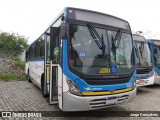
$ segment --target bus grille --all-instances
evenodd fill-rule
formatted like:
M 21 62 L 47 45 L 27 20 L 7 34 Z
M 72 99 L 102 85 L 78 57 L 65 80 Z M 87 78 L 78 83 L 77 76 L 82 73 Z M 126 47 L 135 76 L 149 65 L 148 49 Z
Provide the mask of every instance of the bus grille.
M 117 98 L 115 103 L 108 104 L 106 98 L 100 99 L 96 99 L 89 101 L 89 105 L 91 109 L 96 109 L 103 108 L 111 106 L 118 104 L 124 103 L 127 102 L 129 95 L 122 95 L 124 96 L 120 96 Z
M 129 82 L 130 78 L 129 77 L 125 78 L 127 77 L 123 78 L 117 78 L 103 79 L 104 80 L 100 79 L 92 80 L 90 79 L 84 80 L 88 83 L 86 84 L 93 85 L 104 85 L 117 84 L 125 83 Z
M 150 73 L 152 70 L 152 68 L 141 68 L 143 69 L 138 69 L 136 70 L 137 74 L 143 74 Z

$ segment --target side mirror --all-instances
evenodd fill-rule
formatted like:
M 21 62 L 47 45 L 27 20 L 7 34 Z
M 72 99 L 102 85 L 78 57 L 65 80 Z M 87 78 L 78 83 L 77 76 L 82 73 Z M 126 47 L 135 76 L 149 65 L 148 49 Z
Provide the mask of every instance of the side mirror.
M 60 38 L 63 39 L 67 37 L 67 25 L 64 23 L 62 23 L 60 27 Z

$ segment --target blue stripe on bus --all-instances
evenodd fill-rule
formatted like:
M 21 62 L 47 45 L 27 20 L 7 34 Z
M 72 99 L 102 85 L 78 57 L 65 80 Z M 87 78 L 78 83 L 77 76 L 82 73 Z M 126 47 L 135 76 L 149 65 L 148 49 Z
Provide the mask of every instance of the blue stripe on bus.
M 160 68 L 159 68 L 155 66 L 154 67 L 155 71 L 159 74 L 160 74 Z
M 153 76 L 154 75 L 154 71 L 150 71 L 152 72 L 141 74 L 137 74 L 136 77 L 137 80 L 143 79 L 147 79 Z M 152 68 L 153 68 L 153 67 L 152 66 Z
M 35 62 L 44 61 L 44 58 L 39 58 L 35 59 L 29 61 L 31 62 Z
M 160 68 L 156 67 L 154 63 L 154 52 L 151 39 L 147 39 L 148 44 L 149 43 L 151 55 L 152 56 L 152 60 L 153 62 L 152 63 L 154 67 L 154 69 L 159 75 L 160 73 Z
M 132 86 L 134 83 L 136 76 L 136 70 L 135 70 L 128 83 L 119 84 L 111 85 L 89 85 L 82 79 L 77 76 L 71 72 L 70 71 L 68 67 L 68 54 L 67 56 L 68 50 L 67 43 L 67 39 L 64 39 L 63 42 L 63 71 L 65 76 L 68 77 L 68 78 L 76 83 L 81 91 L 82 92 L 91 91 L 95 91 L 95 89 L 103 91 L 105 91 L 113 89 L 123 89 L 127 88 L 132 87 Z M 87 89 L 87 88 L 91 88 L 92 89 Z
M 63 71 L 66 76 L 70 79 L 74 81 L 75 80 L 79 78 L 79 77 L 74 74 L 73 73 L 69 71 L 68 64 L 68 59 L 67 52 L 68 54 L 67 45 L 67 40 L 65 40 L 67 39 L 63 40 Z

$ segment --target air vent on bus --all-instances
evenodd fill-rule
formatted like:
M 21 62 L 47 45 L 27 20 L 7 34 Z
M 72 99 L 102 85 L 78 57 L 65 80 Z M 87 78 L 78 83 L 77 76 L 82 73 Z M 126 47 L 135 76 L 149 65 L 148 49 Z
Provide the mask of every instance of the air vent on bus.
M 125 103 L 128 99 L 129 96 L 127 95 L 122 95 L 124 96 L 120 96 L 117 98 L 115 103 L 107 104 L 106 101 L 107 101 L 106 97 L 101 99 L 94 99 L 90 101 L 89 100 L 89 105 L 91 109 L 102 108 L 108 107 L 111 106 L 118 104 Z
M 146 74 L 151 72 L 152 70 L 152 68 L 144 68 L 140 69 L 137 69 L 136 73 L 137 71 L 137 74 Z
M 115 78 L 103 79 L 99 79 L 93 80 L 95 79 L 91 80 L 93 79 L 85 79 L 86 82 L 91 85 L 104 85 L 117 84 L 125 83 L 129 82 L 130 78 L 128 77 L 124 77 L 122 78 Z

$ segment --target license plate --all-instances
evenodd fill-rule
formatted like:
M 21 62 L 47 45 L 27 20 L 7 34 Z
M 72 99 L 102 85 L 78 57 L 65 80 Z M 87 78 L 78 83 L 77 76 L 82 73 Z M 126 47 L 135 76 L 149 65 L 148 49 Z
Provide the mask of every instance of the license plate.
M 110 100 L 117 99 L 117 96 L 112 96 L 114 97 L 108 97 L 107 100 Z
M 148 83 L 144 80 L 138 80 L 138 84 L 143 84 Z
M 113 96 L 115 97 L 108 97 L 106 100 L 106 104 L 115 104 L 117 101 L 117 96 Z

